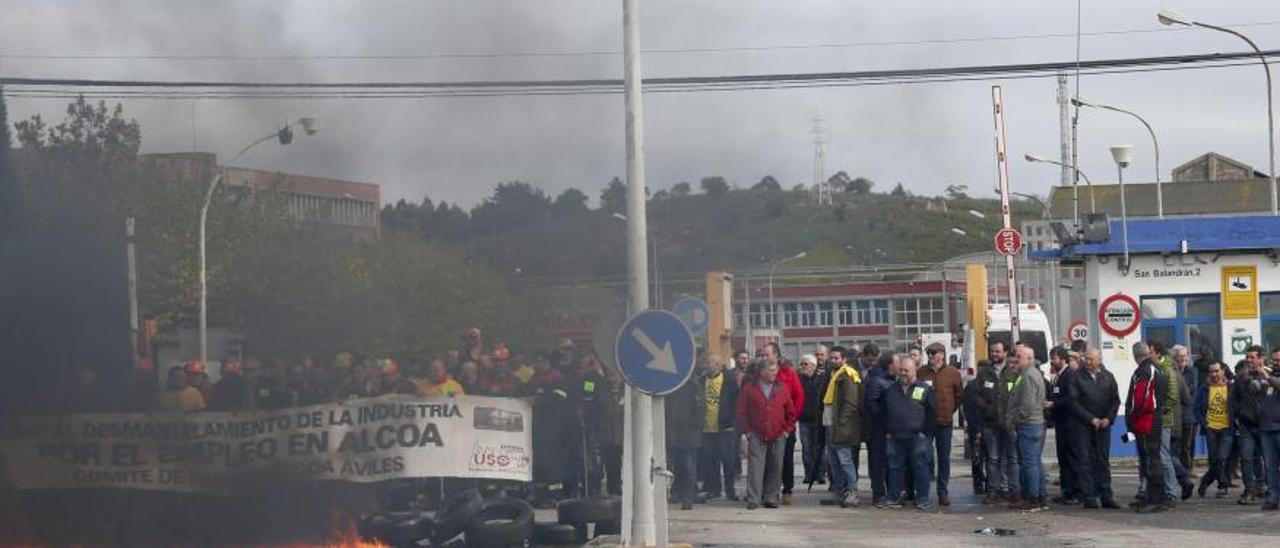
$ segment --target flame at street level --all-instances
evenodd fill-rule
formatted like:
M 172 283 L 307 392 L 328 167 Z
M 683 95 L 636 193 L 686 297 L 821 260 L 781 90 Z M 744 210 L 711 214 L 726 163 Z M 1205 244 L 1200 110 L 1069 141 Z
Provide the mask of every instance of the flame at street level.
M 356 520 L 346 512 L 338 508 L 331 508 L 330 513 L 330 522 L 331 526 L 329 534 L 325 540 L 318 542 L 304 542 L 268 545 L 281 548 L 390 548 L 389 544 L 376 541 L 370 541 L 362 539 L 358 531 Z

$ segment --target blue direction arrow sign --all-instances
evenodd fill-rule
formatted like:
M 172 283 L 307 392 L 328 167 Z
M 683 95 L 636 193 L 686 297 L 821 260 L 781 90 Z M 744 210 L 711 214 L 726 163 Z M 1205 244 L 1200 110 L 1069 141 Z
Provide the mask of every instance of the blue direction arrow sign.
M 693 371 L 695 352 L 693 337 L 683 322 L 674 314 L 660 310 L 646 310 L 632 317 L 623 324 L 617 335 L 616 356 L 620 372 L 628 384 L 645 393 L 661 395 L 675 391 L 685 383 Z
M 709 308 L 706 302 L 701 299 L 694 297 L 685 297 L 675 303 L 671 311 L 685 324 L 693 335 L 698 336 L 705 334 L 708 327 L 709 319 Z

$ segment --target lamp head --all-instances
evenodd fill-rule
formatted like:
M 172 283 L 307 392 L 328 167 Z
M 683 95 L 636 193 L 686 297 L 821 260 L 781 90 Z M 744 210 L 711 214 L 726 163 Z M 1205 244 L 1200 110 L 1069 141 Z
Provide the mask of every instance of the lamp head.
M 1115 162 L 1122 168 L 1128 167 L 1132 160 L 1132 145 L 1118 145 L 1110 147 L 1110 151 Z
M 1157 18 L 1160 23 L 1167 26 L 1179 25 L 1186 26 L 1190 26 L 1195 24 L 1194 20 L 1187 16 L 1171 9 L 1164 9 L 1157 13 Z
M 1040 162 L 1042 163 L 1047 161 L 1043 158 L 1032 154 L 1025 154 L 1024 157 L 1026 161 L 1034 163 Z
M 297 120 L 298 125 L 302 128 L 307 135 L 314 135 L 319 131 L 318 123 L 318 119 L 314 117 L 302 117 Z

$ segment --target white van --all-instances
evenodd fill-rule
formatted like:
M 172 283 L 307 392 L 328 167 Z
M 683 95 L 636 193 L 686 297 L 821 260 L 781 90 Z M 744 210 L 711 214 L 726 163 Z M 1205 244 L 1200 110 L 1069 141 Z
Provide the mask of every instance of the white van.
M 1048 362 L 1048 351 L 1054 345 L 1053 331 L 1048 318 L 1042 307 L 1036 304 L 1019 304 L 1020 339 L 1029 342 L 1034 350 L 1036 359 L 1042 364 Z M 987 326 L 988 340 L 1002 340 L 1009 349 L 1012 343 L 1010 333 L 1010 310 L 1008 304 L 994 304 L 987 307 Z M 977 359 L 986 359 L 985 355 Z

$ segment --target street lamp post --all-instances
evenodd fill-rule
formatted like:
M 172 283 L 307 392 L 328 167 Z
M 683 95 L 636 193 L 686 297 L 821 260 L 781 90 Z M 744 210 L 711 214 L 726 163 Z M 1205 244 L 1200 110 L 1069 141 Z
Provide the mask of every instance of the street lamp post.
M 201 363 L 207 363 L 207 280 L 206 257 L 206 229 L 208 212 L 214 191 L 224 175 L 223 169 L 215 168 L 216 172 L 210 182 L 201 207 L 199 217 L 199 284 L 200 288 L 199 307 L 199 347 Z M 293 126 L 301 127 L 306 135 L 314 135 L 318 130 L 317 119 L 312 117 L 303 117 L 289 122 L 283 127 L 252 142 L 240 150 L 228 163 L 233 163 L 244 154 L 258 145 L 274 138 L 285 146 L 293 140 Z
M 1161 24 L 1170 25 L 1196 26 L 1222 32 L 1236 36 L 1244 41 L 1255 51 L 1264 69 L 1266 80 L 1266 93 L 1268 120 L 1269 158 L 1269 174 L 1271 189 L 1271 209 L 1273 215 L 1280 215 L 1280 194 L 1277 189 L 1275 139 L 1271 73 L 1265 56 L 1257 45 L 1249 38 L 1243 34 L 1234 30 L 1197 21 L 1175 11 L 1166 9 L 1159 12 L 1156 17 Z
M 1131 111 L 1108 105 L 1081 100 L 1074 97 L 1071 101 L 1073 105 L 1090 107 L 1104 109 L 1126 114 L 1138 120 L 1147 130 L 1153 142 L 1156 181 L 1157 213 L 1159 218 L 1164 218 L 1163 209 L 1162 186 L 1160 164 L 1160 151 L 1157 138 L 1151 126 L 1147 121 L 1137 114 Z
M 1122 271 L 1127 272 L 1129 268 L 1130 261 L 1128 231 L 1127 221 L 1126 190 L 1123 181 L 1123 170 L 1130 164 L 1132 156 L 1132 147 L 1129 145 L 1119 145 L 1110 147 L 1110 151 L 1117 165 L 1120 190 L 1120 201 L 1123 245 L 1124 249 L 1124 259 L 1121 267 Z
M 779 265 L 792 261 L 802 259 L 807 256 L 807 252 L 801 252 L 793 256 L 776 261 L 771 265 L 770 269 L 768 285 L 769 299 L 769 310 L 774 328 L 782 324 L 778 320 L 776 312 L 776 308 L 774 302 L 774 293 L 773 288 L 774 272 Z
M 1057 161 L 1031 154 L 1026 154 L 1024 157 L 1026 161 L 1034 163 L 1046 163 L 1071 169 L 1083 179 L 1089 187 L 1090 195 L 1090 213 L 1096 213 L 1096 204 L 1093 187 L 1090 179 L 1084 173 L 1074 166 L 1067 165 Z M 1079 226 L 1079 217 L 1078 208 L 1077 206 L 1075 214 L 1077 226 Z

